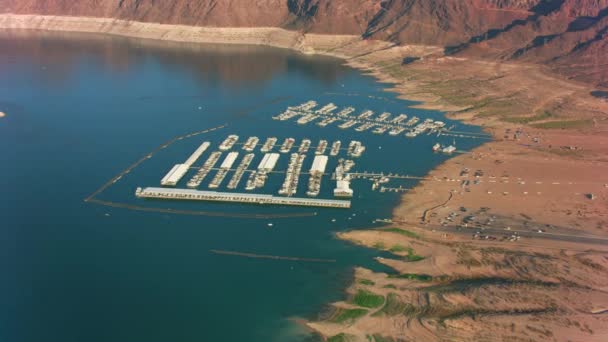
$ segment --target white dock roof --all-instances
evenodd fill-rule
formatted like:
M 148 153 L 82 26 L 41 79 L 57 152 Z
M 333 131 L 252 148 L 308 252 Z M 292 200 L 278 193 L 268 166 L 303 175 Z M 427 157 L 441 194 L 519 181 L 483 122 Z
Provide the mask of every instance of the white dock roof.
M 189 169 L 189 165 L 183 164 L 176 164 L 166 175 L 161 181 L 161 185 L 166 186 L 175 186 L 188 171 Z

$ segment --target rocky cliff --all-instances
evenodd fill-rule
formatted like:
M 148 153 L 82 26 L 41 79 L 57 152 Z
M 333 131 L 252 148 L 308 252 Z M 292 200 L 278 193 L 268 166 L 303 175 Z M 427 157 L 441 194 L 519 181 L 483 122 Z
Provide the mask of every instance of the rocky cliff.
M 175 0 L 171 1 L 145 0 L 0 0 L 0 12 L 7 13 L 105 17 L 156 23 L 219 27 L 277 27 L 307 32 L 331 34 L 356 34 L 368 39 L 386 40 L 398 44 L 417 44 L 443 46 L 446 54 L 501 60 L 541 63 L 569 77 L 608 87 L 608 63 L 604 56 L 608 56 L 608 0 Z

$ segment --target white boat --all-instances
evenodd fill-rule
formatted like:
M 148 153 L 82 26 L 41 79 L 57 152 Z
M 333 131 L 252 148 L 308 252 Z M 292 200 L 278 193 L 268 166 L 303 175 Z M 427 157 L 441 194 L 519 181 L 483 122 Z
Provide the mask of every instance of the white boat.
M 451 145 L 449 146 L 448 146 L 442 149 L 442 152 L 448 154 L 450 154 L 456 151 L 456 147 L 452 145 Z

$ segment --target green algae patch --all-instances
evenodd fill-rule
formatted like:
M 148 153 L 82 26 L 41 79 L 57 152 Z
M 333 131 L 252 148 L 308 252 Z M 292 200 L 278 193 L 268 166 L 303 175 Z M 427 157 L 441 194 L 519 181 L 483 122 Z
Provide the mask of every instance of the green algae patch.
M 368 309 L 359 309 L 361 308 L 353 309 L 347 309 L 339 308 L 332 318 L 329 320 L 335 323 L 350 323 L 364 316 L 368 313 Z
M 355 341 L 355 337 L 354 336 L 343 333 L 341 333 L 328 338 L 327 337 L 327 342 L 344 342 Z
M 588 127 L 592 125 L 592 120 L 570 120 L 568 121 L 552 121 L 534 124 L 530 125 L 535 128 L 546 129 L 566 129 L 583 128 Z
M 363 285 L 366 285 L 371 286 L 375 285 L 375 282 L 372 281 L 368 279 L 360 279 L 358 282 Z
M 424 282 L 428 282 L 433 280 L 433 277 L 429 275 L 423 274 L 417 274 L 406 273 L 402 274 L 399 274 L 389 275 L 389 278 L 399 279 L 403 279 L 414 280 Z
M 380 316 L 384 315 L 389 316 L 395 316 L 403 314 L 408 310 L 408 304 L 401 301 L 398 296 L 394 293 L 389 293 L 387 297 L 386 301 L 384 305 L 380 310 L 373 314 L 373 316 Z
M 409 237 L 409 238 L 420 239 L 420 237 L 419 235 L 415 233 L 404 229 L 396 228 L 392 227 L 394 228 L 388 228 L 382 229 L 382 231 L 395 233 L 403 235 Z
M 404 258 L 405 260 L 409 262 L 413 262 L 420 261 L 424 259 L 424 257 L 416 254 L 415 253 L 413 249 L 414 248 L 408 247 L 407 249 L 407 253 L 408 253 Z
M 375 294 L 371 292 L 364 290 L 359 290 L 356 294 L 352 300 L 352 303 L 359 306 L 369 308 L 375 308 L 379 307 L 384 304 L 384 297 L 381 295 Z
M 502 118 L 503 121 L 511 123 L 526 124 L 528 124 L 537 121 L 545 120 L 550 118 L 554 116 L 551 112 L 547 111 L 542 112 L 542 113 L 531 116 L 510 117 Z

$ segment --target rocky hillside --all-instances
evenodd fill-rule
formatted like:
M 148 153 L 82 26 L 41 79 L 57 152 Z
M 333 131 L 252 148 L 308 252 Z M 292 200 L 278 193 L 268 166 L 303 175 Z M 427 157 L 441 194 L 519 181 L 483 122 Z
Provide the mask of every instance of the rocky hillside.
M 569 77 L 607 87 L 608 85 L 608 38 L 608 0 L 176 0 L 170 1 L 150 0 L 0 0 L 0 13 L 40 14 L 107 17 L 159 23 L 225 27 L 251 27 L 272 26 L 318 33 L 360 35 L 365 38 L 386 40 L 399 44 L 420 44 L 444 46 L 446 54 L 494 59 L 541 63 Z

